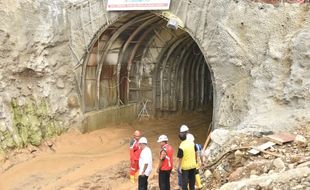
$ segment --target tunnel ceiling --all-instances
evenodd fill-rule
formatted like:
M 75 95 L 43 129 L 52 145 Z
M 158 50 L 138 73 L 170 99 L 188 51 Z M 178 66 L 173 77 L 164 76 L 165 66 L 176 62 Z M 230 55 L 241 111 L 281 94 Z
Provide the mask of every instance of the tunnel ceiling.
M 153 114 L 160 112 L 192 111 L 205 108 L 212 103 L 212 83 L 209 71 L 203 55 L 194 40 L 182 29 L 174 30 L 167 27 L 167 21 L 154 13 L 146 12 L 131 13 L 121 18 L 116 22 L 107 27 L 97 38 L 93 40 L 84 63 L 82 80 L 83 94 L 82 98 L 85 112 L 90 111 L 134 103 L 140 103 L 148 100 Z

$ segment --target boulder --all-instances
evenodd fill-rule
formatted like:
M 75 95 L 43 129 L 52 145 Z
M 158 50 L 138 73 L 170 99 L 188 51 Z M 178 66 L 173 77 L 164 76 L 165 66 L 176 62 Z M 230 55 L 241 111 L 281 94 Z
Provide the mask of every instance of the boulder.
M 236 190 L 247 189 L 251 187 L 256 186 L 263 187 L 263 188 L 267 187 L 272 183 L 286 183 L 291 180 L 294 179 L 302 178 L 306 175 L 310 175 L 310 171 L 309 167 L 302 167 L 304 168 L 299 168 L 293 169 L 279 173 L 270 174 L 270 175 L 259 176 L 254 178 L 246 179 L 239 181 L 227 183 L 220 187 L 220 190 Z
M 273 165 L 279 170 L 285 170 L 285 165 L 281 158 L 278 158 L 273 161 Z
M 230 131 L 223 129 L 215 129 L 211 134 L 211 140 L 217 144 L 222 146 L 223 145 L 228 142 L 228 141 L 231 137 L 231 135 L 232 135 Z

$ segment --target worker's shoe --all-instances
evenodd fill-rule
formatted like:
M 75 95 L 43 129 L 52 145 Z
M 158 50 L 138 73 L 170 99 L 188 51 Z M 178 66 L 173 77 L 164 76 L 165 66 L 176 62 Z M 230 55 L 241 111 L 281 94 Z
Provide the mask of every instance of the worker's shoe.
M 201 189 L 202 188 L 201 179 L 199 174 L 196 174 L 195 176 L 196 186 L 197 184 L 197 189 Z
M 135 176 L 134 175 L 130 175 L 130 181 L 131 183 L 135 183 Z

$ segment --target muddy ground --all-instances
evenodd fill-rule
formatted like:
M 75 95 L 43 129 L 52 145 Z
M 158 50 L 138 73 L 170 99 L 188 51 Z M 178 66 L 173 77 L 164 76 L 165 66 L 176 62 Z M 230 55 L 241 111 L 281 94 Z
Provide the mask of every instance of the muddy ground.
M 0 187 L 1 190 L 43 190 L 95 189 L 132 190 L 137 189 L 137 184 L 131 184 L 129 181 L 129 158 L 128 145 L 131 135 L 135 129 L 140 129 L 148 140 L 153 154 L 154 164 L 153 169 L 157 166 L 159 147 L 156 141 L 159 135 L 164 134 L 168 135 L 170 142 L 176 150 L 180 142 L 178 138 L 178 129 L 181 124 L 186 124 L 190 127 L 190 131 L 196 136 L 196 142 L 203 144 L 207 136 L 207 131 L 210 121 L 210 115 L 206 113 L 200 112 L 174 117 L 137 121 L 130 124 L 110 125 L 103 129 L 84 134 L 72 129 L 65 134 L 48 141 L 40 147 L 29 147 L 25 149 L 12 152 L 6 158 L 1 160 Z M 156 188 L 157 178 L 155 168 L 150 178 L 150 183 Z M 176 188 L 176 174 L 173 172 L 172 179 L 173 188 Z

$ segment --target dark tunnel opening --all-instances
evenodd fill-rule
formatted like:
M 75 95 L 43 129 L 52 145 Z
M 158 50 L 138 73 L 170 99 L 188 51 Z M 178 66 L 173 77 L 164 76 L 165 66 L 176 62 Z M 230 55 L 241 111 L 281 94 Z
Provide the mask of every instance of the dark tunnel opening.
M 183 29 L 174 30 L 167 27 L 167 20 L 153 13 L 147 12 L 136 12 L 122 17 L 116 22 L 108 26 L 94 39 L 89 49 L 84 65 L 82 83 L 84 93 L 82 99 L 85 112 L 105 109 L 111 107 L 133 104 L 137 104 L 147 101 L 150 114 L 154 116 L 162 116 L 177 113 L 200 111 L 207 111 L 212 114 L 213 100 L 213 92 L 211 74 L 202 52 L 197 44 L 189 34 Z

